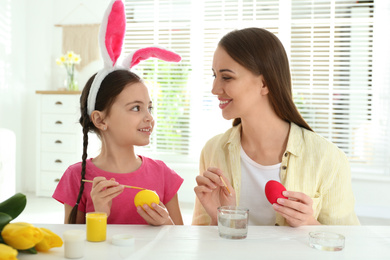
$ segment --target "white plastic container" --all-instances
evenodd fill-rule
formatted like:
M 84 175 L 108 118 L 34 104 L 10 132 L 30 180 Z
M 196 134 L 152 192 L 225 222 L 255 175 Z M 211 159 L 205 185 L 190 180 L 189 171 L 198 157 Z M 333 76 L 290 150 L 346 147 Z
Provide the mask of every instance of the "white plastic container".
M 86 232 L 83 230 L 68 230 L 63 233 L 63 234 L 65 253 L 64 251 L 65 257 L 66 258 L 75 259 L 84 257 L 85 244 L 86 238 Z

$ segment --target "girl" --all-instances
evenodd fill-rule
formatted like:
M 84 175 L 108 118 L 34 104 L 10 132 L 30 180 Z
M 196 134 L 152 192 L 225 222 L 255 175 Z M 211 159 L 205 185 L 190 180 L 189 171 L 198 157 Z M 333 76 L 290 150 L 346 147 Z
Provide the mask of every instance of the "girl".
M 173 224 L 183 224 L 178 202 L 177 192 L 182 183 L 183 179 L 170 169 L 163 162 L 136 155 L 134 151 L 134 145 L 142 146 L 147 145 L 154 126 L 153 118 L 151 114 L 152 104 L 150 100 L 147 88 L 137 75 L 127 70 L 115 70 L 105 77 L 102 83 L 97 96 L 95 109 L 89 117 L 87 110 L 88 95 L 94 76 L 87 82 L 81 96 L 81 114 L 80 123 L 83 127 L 84 143 L 82 162 L 70 166 L 65 172 L 58 185 L 53 197 L 65 205 L 65 223 L 85 223 L 85 213 L 94 211 L 107 212 L 109 224 L 144 224 L 148 223 L 152 225 Z M 154 211 L 148 206 L 135 208 L 133 201 L 134 197 L 139 190 L 135 189 L 125 189 L 121 184 L 137 186 L 156 191 L 163 203 L 157 205 L 153 204 Z M 102 146 L 100 154 L 95 158 L 87 159 L 88 132 L 96 132 L 101 140 Z M 93 184 L 82 182 L 81 179 L 93 180 Z M 71 214 L 72 208 L 76 210 L 76 215 Z
M 176 224 L 183 224 L 181 213 L 179 207 L 177 192 L 184 180 L 172 170 L 167 167 L 163 162 L 135 154 L 134 147 L 147 145 L 155 123 L 151 114 L 152 105 L 147 88 L 139 77 L 127 69 L 150 57 L 154 57 L 168 61 L 180 61 L 180 55 L 158 47 L 151 47 L 137 50 L 126 57 L 120 67 L 115 64 L 121 53 L 126 21 L 123 2 L 119 0 L 113 0 L 108 7 L 102 22 L 100 29 L 99 41 L 105 66 L 96 74 L 90 78 L 83 90 L 80 101 L 81 116 L 79 121 L 83 128 L 84 142 L 82 162 L 70 166 L 63 175 L 52 197 L 65 205 L 65 223 L 85 223 L 85 213 L 97 211 L 107 213 L 107 224 L 149 224 L 153 225 Z M 155 191 L 159 196 L 161 201 L 159 205 L 152 203 L 152 209 L 147 205 L 135 207 L 134 198 L 139 189 L 124 189 L 124 185 L 138 186 Z M 98 135 L 102 143 L 101 153 L 95 158 L 87 159 L 88 132 L 92 131 Z M 82 180 L 93 180 L 93 183 L 86 183 Z
M 217 207 L 223 205 L 238 205 L 249 208 L 249 225 L 286 225 L 295 226 L 324 224 L 341 225 L 358 225 L 359 221 L 354 211 L 354 198 L 351 185 L 349 163 L 344 153 L 333 144 L 316 134 L 300 115 L 293 102 L 291 79 L 287 55 L 281 43 L 276 36 L 266 30 L 258 28 L 249 28 L 230 32 L 221 39 L 214 54 L 212 69 L 215 77 L 212 92 L 219 99 L 223 117 L 227 119 L 234 119 L 232 128 L 225 133 L 214 137 L 208 141 L 202 151 L 200 165 L 200 175 L 196 178 L 197 184 L 195 191 L 197 196 L 192 224 L 203 225 L 217 225 Z M 267 200 L 264 193 L 265 184 L 270 180 L 280 181 L 288 189 L 282 194 L 289 199 L 280 199 L 272 206 Z M 225 188 L 221 176 L 226 183 L 231 193 Z

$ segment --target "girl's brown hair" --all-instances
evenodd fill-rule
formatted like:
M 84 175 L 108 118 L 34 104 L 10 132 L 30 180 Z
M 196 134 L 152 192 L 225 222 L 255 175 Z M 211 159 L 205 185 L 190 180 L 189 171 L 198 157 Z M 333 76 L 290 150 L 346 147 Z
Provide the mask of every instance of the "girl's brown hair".
M 282 44 L 276 36 L 267 30 L 260 28 L 248 28 L 240 30 L 236 30 L 227 34 L 220 40 L 219 45 L 238 63 L 249 70 L 256 75 L 262 75 L 269 90 L 269 97 L 270 103 L 276 113 L 279 117 L 287 122 L 293 122 L 298 125 L 311 131 L 313 131 L 301 115 L 293 102 L 291 77 L 288 59 L 284 48 Z M 237 125 L 242 121 L 239 117 L 233 120 L 233 126 Z
M 94 110 L 102 111 L 106 111 L 108 114 L 111 107 L 117 97 L 127 85 L 142 82 L 141 78 L 128 70 L 115 70 L 106 76 L 99 89 L 97 96 Z M 81 180 L 85 178 L 86 170 L 86 165 L 88 141 L 88 132 L 95 132 L 99 137 L 100 133 L 89 117 L 87 110 L 87 103 L 90 87 L 96 75 L 95 73 L 87 82 L 82 92 L 80 99 L 80 109 L 81 115 L 79 121 L 82 127 L 83 135 L 83 143 L 82 166 L 80 182 L 80 188 L 76 203 L 71 212 L 68 219 L 68 223 L 72 224 L 76 223 L 76 220 L 78 208 L 84 189 L 84 182 Z

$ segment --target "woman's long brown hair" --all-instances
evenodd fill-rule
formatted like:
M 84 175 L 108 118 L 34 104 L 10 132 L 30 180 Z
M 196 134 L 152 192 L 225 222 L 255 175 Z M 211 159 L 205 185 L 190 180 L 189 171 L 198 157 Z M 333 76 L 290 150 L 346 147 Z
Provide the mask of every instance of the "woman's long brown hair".
M 116 70 L 107 75 L 100 87 L 96 98 L 96 102 L 94 110 L 102 111 L 106 111 L 108 114 L 112 104 L 125 87 L 131 84 L 137 83 L 142 81 L 137 75 L 127 70 Z M 84 182 L 82 181 L 85 177 L 86 171 L 86 167 L 88 140 L 88 132 L 95 132 L 100 138 L 100 133 L 97 127 L 93 124 L 87 111 L 87 102 L 90 88 L 96 73 L 87 82 L 82 92 L 80 99 L 80 109 L 81 115 L 79 121 L 82 127 L 83 137 L 82 169 L 80 179 L 80 187 L 76 203 L 71 212 L 68 219 L 68 223 L 75 224 L 77 219 L 78 206 L 82 197 L 84 189 Z
M 287 55 L 282 44 L 276 36 L 267 30 L 260 28 L 247 28 L 240 30 L 236 30 L 227 34 L 220 40 L 219 45 L 238 63 L 249 70 L 256 75 L 262 75 L 269 90 L 269 97 L 270 103 L 276 113 L 279 117 L 287 122 L 293 122 L 298 125 L 311 131 L 313 131 L 301 115 L 295 105 L 292 96 L 292 87 L 290 69 Z M 242 121 L 239 117 L 233 120 L 233 126 L 237 125 Z

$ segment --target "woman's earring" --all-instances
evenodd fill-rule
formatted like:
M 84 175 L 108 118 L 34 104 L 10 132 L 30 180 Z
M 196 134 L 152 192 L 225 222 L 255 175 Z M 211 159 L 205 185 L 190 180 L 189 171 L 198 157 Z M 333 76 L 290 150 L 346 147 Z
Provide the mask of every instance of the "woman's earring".
M 105 125 L 103 129 L 105 132 L 107 129 L 107 127 Z

